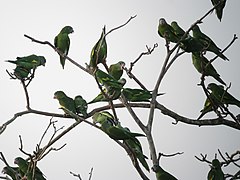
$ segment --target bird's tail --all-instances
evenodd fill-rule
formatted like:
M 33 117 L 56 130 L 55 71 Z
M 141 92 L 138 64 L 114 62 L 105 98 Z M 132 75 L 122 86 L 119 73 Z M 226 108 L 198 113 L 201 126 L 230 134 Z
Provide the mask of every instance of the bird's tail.
M 5 62 L 9 62 L 15 64 L 16 64 L 16 61 L 12 60 L 5 60 Z

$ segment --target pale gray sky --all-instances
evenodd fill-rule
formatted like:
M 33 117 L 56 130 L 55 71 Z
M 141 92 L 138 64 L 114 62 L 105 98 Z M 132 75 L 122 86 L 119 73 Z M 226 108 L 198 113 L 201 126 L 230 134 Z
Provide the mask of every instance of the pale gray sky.
M 70 1 L 55 0 L 49 1 L 45 0 L 39 1 L 24 0 L 20 1 L 9 0 L 0 3 L 1 28 L 0 32 L 3 36 L 0 45 L 1 53 L 0 58 L 1 62 L 0 71 L 1 91 L 0 95 L 1 101 L 1 124 L 12 118 L 14 113 L 25 109 L 26 104 L 22 87 L 19 81 L 10 80 L 5 70 L 12 70 L 14 66 L 3 61 L 5 60 L 32 54 L 44 55 L 47 60 L 46 67 L 37 68 L 36 76 L 29 87 L 30 99 L 32 108 L 50 112 L 63 113 L 58 109 L 59 105 L 53 98 L 54 91 L 63 90 L 71 97 L 80 94 L 89 101 L 98 94 L 98 90 L 94 79 L 67 61 L 64 71 L 60 66 L 59 57 L 50 47 L 34 43 L 27 39 L 22 35 L 27 34 L 41 40 L 52 41 L 64 25 L 71 25 L 74 29 L 74 33 L 70 35 L 71 41 L 69 56 L 82 65 L 89 62 L 90 51 L 100 36 L 102 27 L 106 25 L 107 31 L 120 25 L 133 15 L 138 16 L 126 26 L 114 32 L 107 37 L 108 49 L 108 56 L 107 60 L 109 64 L 122 60 L 126 62 L 128 68 L 130 62 L 136 59 L 140 53 L 146 50 L 145 45 L 152 46 L 155 42 L 159 45 L 152 55 L 143 57 L 133 71 L 140 80 L 151 90 L 154 86 L 166 54 L 164 40 L 157 35 L 158 19 L 164 17 L 169 23 L 175 19 L 185 29 L 212 7 L 210 0 L 199 1 L 187 0 L 183 1 L 173 0 L 132 1 L 124 0 L 120 1 L 102 0 L 96 1 L 92 0 L 86 1 L 68 0 Z M 83 179 L 87 179 L 90 168 L 94 168 L 92 180 L 101 179 L 111 180 L 132 179 L 140 179 L 132 165 L 126 152 L 102 132 L 86 124 L 82 123 L 53 146 L 58 147 L 65 143 L 68 145 L 60 151 L 51 153 L 38 165 L 49 180 L 56 179 L 75 179 L 68 172 L 72 171 L 81 174 Z M 238 131 L 223 126 L 213 127 L 196 127 L 180 123 L 176 125 L 172 124 L 173 120 L 156 111 L 154 126 L 154 138 L 156 142 L 157 151 L 169 154 L 177 152 L 184 152 L 183 155 L 172 158 L 165 158 L 161 159 L 161 165 L 179 179 L 192 179 L 199 180 L 206 179 L 209 168 L 207 164 L 198 161 L 193 157 L 201 153 L 208 154 L 209 159 L 213 158 L 218 149 L 231 153 L 240 148 L 239 143 L 240 135 Z M 166 95 L 158 98 L 159 102 L 181 115 L 193 118 L 197 118 L 205 100 L 204 94 L 198 84 L 200 80 L 200 76 L 193 67 L 190 55 L 186 53 L 176 62 L 167 74 L 160 87 L 160 92 L 166 92 Z M 4 154 L 10 164 L 13 165 L 13 159 L 17 156 L 23 156 L 19 150 L 19 140 L 18 135 L 22 136 L 25 150 L 29 152 L 33 151 L 49 121 L 50 117 L 46 117 L 32 114 L 22 116 L 12 123 L 0 137 L 0 149 Z M 240 24 L 238 24 L 240 0 L 233 0 L 227 2 L 221 24 L 214 13 L 210 14 L 201 26 L 202 30 L 211 37 L 222 49 L 232 40 L 233 34 L 240 35 Z M 227 83 L 233 83 L 230 91 L 235 97 L 240 99 L 239 66 L 239 53 L 240 43 L 238 39 L 225 54 L 231 62 L 225 62 L 219 59 L 213 64 Z M 141 132 L 124 110 L 118 110 L 121 123 L 131 128 L 131 130 Z M 53 119 L 58 120 L 57 127 L 67 126 L 74 122 L 74 120 L 55 118 Z M 144 122 L 148 116 L 148 111 L 136 110 Z M 147 144 L 143 137 L 141 141 L 144 147 L 144 154 L 149 155 Z M 128 80 L 126 87 L 138 87 L 132 80 Z M 89 105 L 89 110 L 104 104 Z M 151 179 L 155 179 L 153 173 L 147 174 Z M 233 112 L 237 114 L 239 109 L 232 107 Z M 5 165 L 0 161 L 0 170 Z M 205 117 L 215 117 L 213 113 Z M 208 57 L 214 57 L 210 53 Z

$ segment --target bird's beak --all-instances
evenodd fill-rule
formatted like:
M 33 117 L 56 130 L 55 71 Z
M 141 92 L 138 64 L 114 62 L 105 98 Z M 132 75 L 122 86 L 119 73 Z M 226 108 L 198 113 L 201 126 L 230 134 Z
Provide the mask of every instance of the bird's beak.
M 57 99 L 56 95 L 55 97 L 54 95 L 53 99 Z
M 14 163 L 15 164 L 19 163 L 18 162 L 15 158 Z

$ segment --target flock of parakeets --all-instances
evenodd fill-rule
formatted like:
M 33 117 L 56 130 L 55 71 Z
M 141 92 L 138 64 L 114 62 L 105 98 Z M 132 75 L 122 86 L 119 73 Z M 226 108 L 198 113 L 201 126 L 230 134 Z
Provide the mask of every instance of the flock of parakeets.
M 214 53 L 218 57 L 224 60 L 229 60 L 221 51 L 221 49 L 215 44 L 213 40 L 201 31 L 198 25 L 193 26 L 191 30 L 192 30 L 192 35 L 186 32 L 179 26 L 177 22 L 173 21 L 169 25 L 164 18 L 160 18 L 159 23 L 158 29 L 158 33 L 161 37 L 165 39 L 167 43 L 179 43 L 179 47 L 184 51 L 192 54 L 192 62 L 194 66 L 198 72 L 205 76 L 211 76 L 222 85 L 218 85 L 214 83 L 209 83 L 207 89 L 209 90 L 209 94 L 204 104 L 204 108 L 201 111 L 201 113 L 198 119 L 202 118 L 205 114 L 212 111 L 217 112 L 218 108 L 223 109 L 229 105 L 235 105 L 240 107 L 240 101 L 235 98 L 227 92 L 227 87 L 225 90 L 223 85 L 227 84 L 222 80 L 220 76 L 214 67 L 211 60 L 210 62 L 204 55 L 207 51 Z M 224 5 L 225 7 L 226 0 L 212 0 L 212 3 L 214 6 L 217 5 L 215 10 L 218 18 L 221 21 Z
M 140 89 L 123 88 L 126 82 L 126 78 L 121 78 L 123 74 L 125 63 L 122 61 L 116 62 L 118 63 L 113 64 L 108 67 L 106 63 L 107 52 L 106 31 L 104 26 L 100 37 L 92 49 L 90 57 L 89 69 L 95 78 L 98 83 L 101 87 L 100 92 L 97 96 L 87 103 L 81 96 L 78 96 L 73 99 L 67 96 L 64 92 L 60 91 L 55 92 L 54 97 L 58 100 L 61 107 L 70 111 L 77 114 L 82 114 L 85 118 L 87 115 L 87 110 L 88 104 L 99 102 L 106 102 L 115 100 L 119 98 L 123 94 L 127 101 L 134 102 L 138 102 L 145 101 L 149 102 L 149 100 L 152 96 L 151 91 Z M 104 65 L 107 71 L 105 72 L 97 67 L 101 63 Z M 61 35 L 61 31 L 57 37 Z M 157 95 L 162 95 L 161 93 Z M 67 113 L 65 109 L 66 115 Z
M 68 96 L 62 91 L 55 91 L 54 96 L 58 101 L 64 112 L 68 114 L 66 109 L 72 113 L 81 115 L 87 117 L 87 112 L 88 104 L 104 101 L 117 100 L 122 94 L 129 102 L 148 102 L 152 96 L 151 91 L 140 89 L 123 88 L 127 80 L 122 77 L 125 64 L 122 60 L 108 67 L 106 63 L 107 53 L 106 31 L 104 26 L 100 37 L 92 49 L 90 57 L 90 62 L 88 67 L 94 76 L 98 84 L 102 87 L 100 93 L 92 100 L 88 103 L 81 95 L 77 95 L 74 99 Z M 235 98 L 225 90 L 223 86 L 227 84 L 222 80 L 210 61 L 203 55 L 206 51 L 212 52 L 224 60 L 229 60 L 222 52 L 220 48 L 216 45 L 212 39 L 202 32 L 198 25 L 192 26 L 192 36 L 188 34 L 174 21 L 169 25 L 164 18 L 159 19 L 158 34 L 169 43 L 179 43 L 179 46 L 183 51 L 192 53 L 192 62 L 197 71 L 205 76 L 210 76 L 222 84 L 221 86 L 214 83 L 210 83 L 207 88 L 211 91 L 205 102 L 204 106 L 198 119 L 202 118 L 207 112 L 215 111 L 224 104 L 227 105 L 231 104 L 240 107 L 240 101 Z M 147 171 L 151 171 L 146 161 L 147 157 L 143 153 L 141 145 L 137 138 L 146 135 L 131 132 L 128 127 L 122 127 L 119 121 L 114 121 L 114 116 L 105 111 L 95 113 L 92 117 L 94 123 L 99 123 L 102 130 L 111 138 L 115 140 L 123 140 L 123 143 L 130 149 L 133 154 Z M 45 66 L 46 60 L 43 56 L 38 56 L 33 54 L 25 57 L 17 57 L 16 60 L 8 60 L 7 62 L 16 64 L 13 74 L 17 78 L 23 80 L 27 79 L 31 75 L 32 75 L 38 66 Z M 14 162 L 19 167 L 4 167 L 2 172 L 8 175 L 14 180 L 25 178 L 32 179 L 33 173 L 31 164 L 19 156 Z M 70 41 L 69 34 L 75 32 L 71 26 L 65 26 L 54 39 L 54 45 L 59 52 L 60 58 L 60 63 L 64 69 L 66 57 L 70 47 Z M 213 159 L 211 169 L 208 174 L 208 180 L 219 180 L 224 179 L 224 175 L 221 169 L 220 163 L 217 159 Z M 158 165 L 154 165 L 152 169 L 157 175 L 157 180 L 176 180 L 176 178 L 164 170 Z M 215 11 L 219 20 L 221 21 L 223 12 L 227 0 L 211 0 L 213 6 L 216 6 Z M 35 180 L 44 180 L 44 174 L 37 168 L 35 168 Z M 97 65 L 101 63 L 105 66 L 107 73 L 99 69 Z
M 36 168 L 32 162 L 29 162 L 21 157 L 17 157 L 16 159 L 15 157 L 14 164 L 18 165 L 15 167 L 7 166 L 2 169 L 2 173 L 7 175 L 11 177 L 12 180 L 46 180 L 45 176 L 37 166 Z M 33 177 L 34 175 L 34 179 Z

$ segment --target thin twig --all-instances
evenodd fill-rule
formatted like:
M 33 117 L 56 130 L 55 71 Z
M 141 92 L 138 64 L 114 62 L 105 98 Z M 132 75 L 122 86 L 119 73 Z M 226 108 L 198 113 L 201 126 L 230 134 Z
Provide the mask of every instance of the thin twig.
M 110 30 L 110 31 L 106 33 L 106 36 L 112 32 L 123 27 L 128 24 L 131 20 L 135 18 L 137 15 L 133 15 L 135 16 L 131 16 L 127 21 L 127 22 L 117 27 Z
M 93 167 L 92 167 L 89 173 L 89 180 L 91 180 L 91 179 L 93 172 Z

